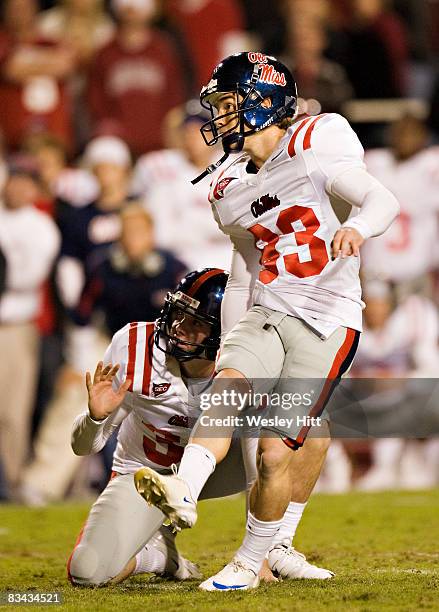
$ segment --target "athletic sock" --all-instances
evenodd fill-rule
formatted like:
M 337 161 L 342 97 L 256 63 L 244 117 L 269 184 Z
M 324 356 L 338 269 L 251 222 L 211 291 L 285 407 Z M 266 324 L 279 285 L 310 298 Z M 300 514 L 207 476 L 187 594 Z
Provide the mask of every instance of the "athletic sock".
M 161 574 L 165 572 L 166 566 L 166 558 L 164 554 L 153 546 L 147 544 L 136 556 L 136 566 L 133 575 L 144 573 L 154 573 Z
M 270 522 L 261 521 L 257 519 L 249 512 L 248 513 L 246 532 L 243 543 L 237 552 L 235 558 L 241 561 L 257 574 L 261 567 L 267 552 L 271 548 L 273 538 L 281 526 L 282 520 Z
M 298 526 L 307 503 L 290 502 L 284 515 L 281 526 L 273 539 L 272 547 L 282 543 L 288 543 L 289 546 L 295 535 Z
M 185 448 L 178 471 L 178 476 L 184 480 L 188 485 L 193 501 L 197 501 L 202 489 L 209 477 L 215 469 L 216 465 L 216 460 L 214 455 L 206 448 L 197 444 L 189 443 Z

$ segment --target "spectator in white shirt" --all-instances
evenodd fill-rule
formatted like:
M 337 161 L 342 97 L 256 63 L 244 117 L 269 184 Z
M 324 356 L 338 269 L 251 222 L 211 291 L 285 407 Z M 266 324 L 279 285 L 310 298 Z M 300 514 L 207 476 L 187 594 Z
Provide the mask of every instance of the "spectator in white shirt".
M 3 464 L 7 481 L 12 491 L 16 484 L 29 447 L 29 430 L 34 396 L 38 362 L 38 333 L 33 321 L 38 311 L 41 284 L 47 279 L 60 246 L 59 232 L 54 222 L 45 214 L 35 209 L 32 204 L 38 198 L 38 186 L 35 179 L 30 173 L 19 170 L 10 174 L 7 178 L 3 192 L 3 205 L 0 209 L 0 247 L 6 259 L 6 272 L 5 287 L 0 299 L 0 353 L 3 357 L 0 363 L 0 387 L 2 391 L 2 400 L 0 404 L 0 460 Z
M 135 165 L 132 182 L 132 193 L 144 200 L 145 207 L 153 218 L 157 243 L 160 248 L 172 250 L 189 269 L 197 269 L 205 267 L 230 268 L 231 250 L 230 242 L 218 229 L 208 200 L 209 186 L 213 176 L 207 176 L 194 186 L 190 181 L 201 173 L 207 166 L 218 158 L 218 151 L 214 151 L 213 159 L 211 148 L 206 146 L 200 134 L 200 126 L 209 119 L 197 100 L 191 100 L 187 104 L 172 111 L 168 116 L 168 130 L 167 139 L 172 141 L 176 148 L 159 150 L 141 156 Z

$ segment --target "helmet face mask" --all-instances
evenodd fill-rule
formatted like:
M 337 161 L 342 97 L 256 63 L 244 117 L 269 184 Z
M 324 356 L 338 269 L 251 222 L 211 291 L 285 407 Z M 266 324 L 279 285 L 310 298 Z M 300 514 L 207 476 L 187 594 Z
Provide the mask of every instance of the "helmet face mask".
M 238 91 L 219 94 L 209 96 L 209 100 L 204 99 L 202 102 L 203 106 L 209 110 L 211 114 L 211 119 L 202 125 L 200 130 L 204 140 L 208 146 L 212 146 L 222 139 L 223 145 L 228 142 L 233 145 L 233 140 L 240 136 L 247 136 L 255 132 L 255 129 L 246 118 L 248 114 L 258 108 L 262 104 L 263 100 L 258 92 L 250 89 L 244 97 Z M 229 97 L 233 96 L 235 100 L 235 109 L 225 113 L 219 114 L 216 104 L 225 96 Z M 228 123 L 233 124 L 227 128 Z M 234 151 L 233 146 L 230 151 Z
M 178 297 L 179 291 L 174 294 L 169 293 L 165 300 L 164 317 L 159 332 L 161 336 L 165 339 L 165 347 L 160 347 L 166 353 L 173 356 L 179 361 L 188 361 L 197 358 L 206 358 L 206 349 L 211 349 L 215 348 L 209 340 L 212 336 L 213 326 L 207 317 L 196 314 L 194 309 L 189 306 L 185 298 L 190 297 L 183 294 Z M 175 329 L 175 322 L 189 321 L 189 319 L 202 322 L 209 327 L 209 331 L 205 334 L 205 338 L 201 343 L 191 342 L 180 337 Z M 194 322 L 185 324 L 194 327 Z M 162 317 L 158 320 L 161 321 Z
M 232 55 L 221 62 L 214 70 L 209 84 L 202 89 L 200 96 L 201 105 L 210 111 L 211 119 L 201 127 L 201 133 L 207 145 L 214 145 L 221 139 L 225 153 L 238 152 L 242 149 L 245 138 L 288 117 L 294 117 L 296 112 L 297 92 L 295 81 L 288 69 L 275 58 L 259 53 L 244 52 Z M 218 114 L 215 106 L 221 98 L 228 94 L 234 96 L 236 107 L 233 111 Z M 236 123 L 225 129 L 229 117 L 229 123 L 234 114 L 237 118 Z M 262 104 L 267 99 L 271 102 L 266 105 Z
M 189 361 L 195 359 L 203 359 L 214 361 L 219 347 L 221 330 L 220 313 L 221 303 L 228 275 L 223 271 L 218 269 L 205 269 L 200 271 L 192 272 L 182 279 L 174 292 L 169 292 L 165 299 L 165 304 L 156 323 L 154 338 L 156 346 L 165 353 L 174 357 L 180 362 Z M 195 343 L 192 338 L 202 335 L 202 339 Z M 184 338 L 188 330 L 191 341 Z M 185 326 L 182 338 L 181 326 Z

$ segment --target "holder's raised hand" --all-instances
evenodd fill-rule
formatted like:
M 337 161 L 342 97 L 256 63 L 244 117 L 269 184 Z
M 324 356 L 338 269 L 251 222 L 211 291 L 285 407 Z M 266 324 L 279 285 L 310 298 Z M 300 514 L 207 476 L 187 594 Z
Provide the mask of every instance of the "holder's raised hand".
M 95 420 L 102 420 L 106 418 L 116 410 L 121 404 L 131 383 L 130 379 L 126 379 L 115 391 L 113 387 L 113 380 L 120 367 L 119 363 L 113 366 L 111 363 L 103 367 L 103 363 L 101 360 L 97 365 L 92 382 L 90 371 L 86 373 L 86 383 L 88 394 L 88 404 L 91 417 Z

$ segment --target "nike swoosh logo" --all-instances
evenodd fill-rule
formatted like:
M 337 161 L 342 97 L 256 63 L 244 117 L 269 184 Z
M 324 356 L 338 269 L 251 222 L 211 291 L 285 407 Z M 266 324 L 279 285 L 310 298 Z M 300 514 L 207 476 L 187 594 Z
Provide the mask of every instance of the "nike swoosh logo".
M 191 503 L 191 500 L 187 499 L 186 496 L 183 498 L 184 502 L 189 503 Z
M 228 590 L 244 588 L 244 587 L 249 586 L 244 584 L 242 585 L 223 585 L 214 581 L 212 583 L 214 587 L 220 590 Z

